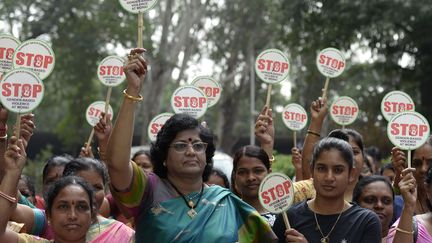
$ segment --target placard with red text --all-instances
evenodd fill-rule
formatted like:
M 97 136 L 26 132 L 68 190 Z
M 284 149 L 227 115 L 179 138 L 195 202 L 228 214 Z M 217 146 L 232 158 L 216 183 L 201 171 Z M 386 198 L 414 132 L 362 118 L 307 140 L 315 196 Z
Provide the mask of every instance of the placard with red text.
M 306 112 L 304 108 L 300 105 L 295 103 L 292 103 L 287 105 L 284 109 L 282 113 L 282 119 L 285 125 L 290 129 L 294 131 L 298 131 L 302 129 L 306 126 L 308 119 L 307 113 Z
M 127 11 L 133 13 L 145 12 L 149 10 L 154 7 L 154 6 L 157 2 L 157 0 L 119 0 L 120 3 L 123 8 Z
M 389 122 L 387 128 L 387 133 L 390 140 L 395 146 L 403 150 L 413 150 L 418 148 L 426 142 L 429 137 L 430 131 L 430 127 L 428 122 L 426 118 L 419 113 L 415 112 L 403 112 L 395 115 Z
M 151 142 L 155 142 L 159 131 L 165 123 L 170 117 L 174 115 L 175 114 L 169 113 L 161 113 L 153 118 L 150 122 L 147 130 L 148 136 Z
M 121 58 L 117 56 L 108 56 L 102 60 L 98 67 L 98 71 L 97 74 L 99 79 L 104 85 L 114 87 L 112 86 L 116 86 L 120 84 L 124 81 L 126 77 L 123 68 L 124 64 L 124 60 Z
M 44 94 L 44 86 L 42 81 L 35 73 L 30 70 L 22 68 L 18 68 L 11 71 L 5 74 L 4 78 L 0 81 L 0 85 L 1 93 L 0 98 L 1 102 L 5 108 L 12 112 L 19 113 L 27 113 L 35 109 L 39 105 L 43 98 Z
M 182 86 L 176 89 L 173 93 L 171 97 L 171 104 L 173 111 L 177 114 L 181 113 L 185 113 L 195 118 L 199 118 L 203 116 L 207 110 L 208 104 L 207 97 L 202 90 L 194 86 Z
M 259 199 L 262 206 L 268 211 L 272 213 L 277 214 L 281 213 L 289 209 L 293 201 L 294 195 L 294 187 L 291 179 L 287 176 L 281 173 L 274 172 L 266 176 L 261 183 L 259 189 Z
M 89 124 L 93 127 L 99 122 L 103 112 L 105 112 L 105 101 L 96 101 L 89 105 L 87 109 L 86 110 L 86 119 Z M 110 104 L 108 108 L 108 113 L 110 116 L 110 120 L 112 120 L 114 115 L 112 108 Z
M 11 35 L 4 34 L 0 34 L 0 73 L 3 73 L 8 71 L 12 69 L 13 65 L 13 56 L 16 48 L 20 45 L 20 41 L 18 39 Z
M 192 85 L 199 88 L 204 92 L 208 99 L 208 106 L 209 108 L 215 105 L 219 100 L 221 96 L 222 87 L 221 87 L 220 83 L 211 77 L 207 76 L 199 76 L 194 79 L 191 84 Z
M 287 56 L 281 51 L 277 49 L 267 49 L 259 54 L 256 59 L 255 64 L 255 71 L 258 77 L 263 81 L 270 84 L 273 84 L 281 82 L 287 79 L 290 67 L 290 64 Z
M 50 75 L 55 65 L 55 57 L 54 53 L 49 44 L 40 40 L 32 39 L 24 42 L 19 45 L 15 51 L 13 58 L 13 64 L 15 69 L 20 67 L 27 68 L 31 70 L 37 74 L 39 78 L 43 80 Z
M 338 76 L 342 74 L 345 68 L 346 64 L 344 56 L 341 51 L 335 48 L 328 48 L 321 50 L 317 57 L 316 62 L 317 67 L 320 72 L 325 76 L 329 78 L 333 78 Z
M 412 99 L 409 95 L 404 92 L 400 91 L 392 91 L 388 93 L 387 93 L 382 100 L 381 105 L 381 111 L 386 120 L 389 121 L 391 120 L 393 116 L 401 112 L 410 111 L 414 111 L 415 109 L 415 105 Z
M 351 98 L 347 96 L 341 96 L 334 101 L 330 107 L 330 115 L 333 121 L 338 124 L 343 126 L 352 124 L 357 118 L 359 114 L 359 109 L 357 103 Z

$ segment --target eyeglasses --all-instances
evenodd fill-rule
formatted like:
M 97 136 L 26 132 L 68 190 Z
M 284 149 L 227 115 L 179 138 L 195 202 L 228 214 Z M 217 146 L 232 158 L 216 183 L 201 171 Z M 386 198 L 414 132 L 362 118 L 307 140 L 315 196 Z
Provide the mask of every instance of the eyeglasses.
M 205 152 L 208 144 L 203 142 L 197 142 L 192 144 L 183 142 L 177 142 L 172 144 L 168 147 L 173 147 L 176 152 L 182 153 L 184 152 L 191 146 L 193 150 L 197 153 L 201 153 Z

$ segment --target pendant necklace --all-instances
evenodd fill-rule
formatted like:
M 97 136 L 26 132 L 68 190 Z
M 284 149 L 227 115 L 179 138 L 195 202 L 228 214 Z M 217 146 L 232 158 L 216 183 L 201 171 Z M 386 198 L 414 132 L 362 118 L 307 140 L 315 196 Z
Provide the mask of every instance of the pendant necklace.
M 330 242 L 330 238 L 329 237 L 332 232 L 333 231 L 341 216 L 344 210 L 342 209 L 337 218 L 337 220 L 336 220 L 328 234 L 325 237 L 318 222 L 318 220 L 315 211 L 313 211 L 315 219 L 316 224 L 319 231 L 322 237 L 320 241 L 322 243 L 328 243 Z
M 170 184 L 175 190 L 183 199 L 190 210 L 187 213 L 190 218 L 194 218 L 198 213 L 195 210 L 195 209 L 198 205 L 198 204 L 201 199 L 203 192 L 204 184 L 202 184 L 201 191 L 200 191 L 198 200 L 197 200 L 195 204 L 192 199 L 195 197 L 192 197 L 188 200 L 187 200 L 185 195 L 184 195 L 175 187 L 173 183 L 171 183 L 168 179 L 168 181 Z

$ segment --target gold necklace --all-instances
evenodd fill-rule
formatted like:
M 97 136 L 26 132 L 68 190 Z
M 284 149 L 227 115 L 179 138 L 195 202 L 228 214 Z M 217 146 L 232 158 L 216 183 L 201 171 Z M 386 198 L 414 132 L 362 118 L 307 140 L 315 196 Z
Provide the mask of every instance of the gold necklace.
M 313 211 L 315 220 L 317 225 L 317 227 L 319 231 L 322 236 L 321 241 L 321 243 L 328 243 L 330 242 L 330 238 L 329 237 L 332 232 L 334 229 L 340 218 L 342 213 L 343 213 L 344 209 L 344 207 L 339 214 L 337 219 L 336 221 L 327 235 L 325 237 L 318 222 L 318 220 L 315 211 Z

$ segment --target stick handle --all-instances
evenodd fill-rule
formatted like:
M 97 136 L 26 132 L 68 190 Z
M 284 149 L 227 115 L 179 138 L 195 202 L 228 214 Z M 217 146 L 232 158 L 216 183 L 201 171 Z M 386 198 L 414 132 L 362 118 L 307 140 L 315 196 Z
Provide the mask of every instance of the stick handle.
M 345 128 L 345 125 L 342 125 L 342 130 L 346 129 Z
M 143 19 L 143 14 L 144 13 L 140 12 L 138 14 L 138 25 L 137 42 L 137 46 L 138 48 L 142 48 L 143 46 L 143 30 L 144 26 Z
M 271 91 L 272 91 L 272 84 L 269 84 L 267 92 L 266 105 L 268 107 L 270 107 Z
M 411 150 L 408 150 L 407 153 L 407 162 L 408 168 L 411 168 Z
M 86 148 L 86 150 L 88 150 L 91 144 L 94 134 L 94 129 L 92 129 L 92 130 L 89 137 L 87 141 Z
M 293 145 L 295 146 L 292 146 L 296 148 L 297 146 L 297 141 L 296 143 L 297 138 L 297 134 L 296 131 L 293 131 Z
M 291 228 L 290 225 L 286 211 L 282 213 L 283 218 L 286 228 L 286 229 L 290 229 Z
M 20 113 L 17 113 L 16 123 L 15 127 L 16 125 L 16 133 L 15 135 L 18 140 L 20 137 L 21 121 L 21 117 Z
M 107 117 L 109 106 L 110 99 L 112 91 L 112 87 L 109 87 L 108 89 L 106 98 L 105 103 L 105 108 L 104 112 L 105 114 L 104 118 L 105 122 L 107 121 Z
M 327 98 L 327 93 L 330 79 L 327 77 L 325 83 L 324 87 L 322 91 L 323 91 L 322 95 L 322 99 L 326 100 Z

